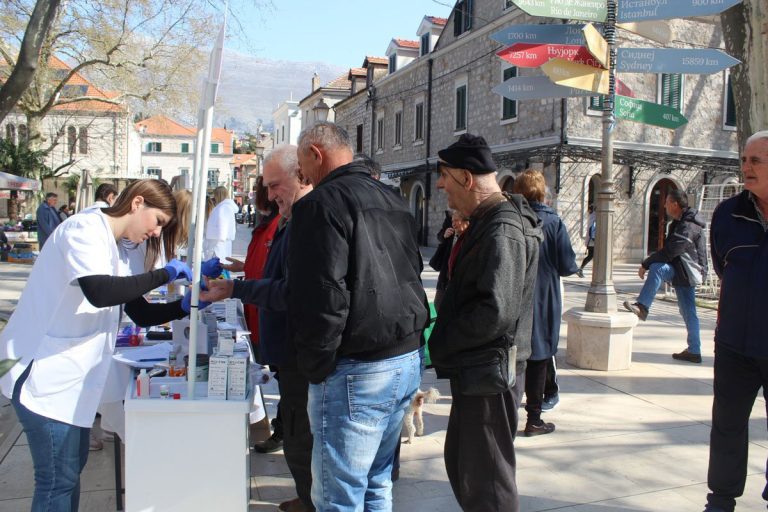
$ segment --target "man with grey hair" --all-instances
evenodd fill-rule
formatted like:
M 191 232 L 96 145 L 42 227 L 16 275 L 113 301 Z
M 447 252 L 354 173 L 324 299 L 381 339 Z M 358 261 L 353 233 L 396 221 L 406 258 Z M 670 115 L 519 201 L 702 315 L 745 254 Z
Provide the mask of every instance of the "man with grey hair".
M 299 137 L 298 156 L 302 175 L 316 188 L 294 206 L 289 255 L 289 292 L 288 296 L 290 336 L 297 348 L 299 368 L 310 381 L 308 407 L 314 443 L 312 458 L 312 499 L 317 511 L 390 510 L 392 506 L 391 471 L 405 410 L 420 384 L 423 353 L 423 332 L 428 320 L 428 305 L 420 277 L 423 263 L 418 248 L 414 220 L 402 198 L 385 185 L 373 179 L 367 167 L 353 161 L 353 151 L 346 131 L 332 123 L 320 122 L 304 130 Z
M 768 309 L 768 131 L 758 131 L 747 140 L 740 160 L 745 190 L 738 195 L 722 202 L 714 212 L 710 230 L 711 255 L 714 269 L 721 283 L 715 339 L 713 402 L 708 481 L 711 492 L 707 497 L 706 512 L 732 512 L 735 507 L 735 499 L 743 494 L 747 475 L 750 415 L 759 389 L 768 390 L 768 322 L 765 314 Z M 768 484 L 761 495 L 768 501 Z
M 310 192 L 313 187 L 299 179 L 296 146 L 284 145 L 273 150 L 264 160 L 263 175 L 263 185 L 267 189 L 269 198 L 277 203 L 281 218 L 270 249 L 261 279 L 242 281 L 213 280 L 208 282 L 209 290 L 201 293 L 201 299 L 207 301 L 219 300 L 229 297 L 236 297 L 259 308 L 259 331 L 261 362 L 279 368 L 280 411 L 283 424 L 283 445 L 286 461 L 295 481 L 298 498 L 281 503 L 280 509 L 295 512 L 314 510 L 310 494 L 312 478 L 311 471 L 312 440 L 307 413 L 307 399 L 308 381 L 298 370 L 296 349 L 287 335 L 287 272 L 288 242 L 292 223 L 292 210 L 294 203 Z

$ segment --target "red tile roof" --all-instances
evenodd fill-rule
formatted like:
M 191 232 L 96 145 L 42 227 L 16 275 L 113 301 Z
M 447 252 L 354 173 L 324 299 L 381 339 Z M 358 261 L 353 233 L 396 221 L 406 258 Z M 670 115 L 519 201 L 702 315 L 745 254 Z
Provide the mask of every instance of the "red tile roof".
M 364 59 L 363 67 L 367 67 L 368 64 L 381 64 L 388 65 L 389 61 L 387 57 L 382 57 L 366 56 L 365 61 Z
M 350 78 L 354 76 L 360 76 L 365 77 L 367 74 L 367 70 L 364 68 L 350 68 L 348 77 L 349 76 Z
M 324 87 L 328 88 L 347 89 L 351 89 L 351 82 L 348 77 L 350 73 L 345 73 L 347 74 L 343 74 L 327 83 Z
M 441 25 L 443 26 L 447 24 L 447 19 L 445 18 L 431 16 L 427 16 L 427 19 L 432 23 L 436 25 Z
M 232 165 L 237 166 L 241 165 L 245 163 L 252 158 L 256 156 L 255 154 L 234 154 L 231 163 Z
M 168 136 L 195 137 L 196 132 L 195 129 L 182 124 L 174 120 L 162 115 L 157 115 L 136 123 L 135 124 L 136 129 L 142 134 L 158 136 Z M 233 132 L 224 128 L 213 128 L 211 135 L 212 142 L 223 143 L 223 149 L 220 153 L 232 153 L 232 142 Z
M 97 98 L 112 99 L 118 97 L 121 93 L 112 91 L 106 92 L 99 89 L 89 82 L 80 73 L 75 73 L 72 77 L 68 79 L 61 91 L 61 98 L 66 99 L 68 95 L 72 97 L 76 97 L 85 96 Z M 95 100 L 78 101 L 55 106 L 53 110 L 62 111 L 88 111 L 111 112 L 126 112 L 127 110 L 123 105 Z M 55 56 L 51 56 L 48 65 L 51 70 L 62 70 L 64 75 L 69 72 L 72 68 Z M 58 80 L 63 79 L 61 75 Z
M 419 41 L 399 39 L 396 38 L 392 40 L 400 47 L 418 49 L 420 45 Z

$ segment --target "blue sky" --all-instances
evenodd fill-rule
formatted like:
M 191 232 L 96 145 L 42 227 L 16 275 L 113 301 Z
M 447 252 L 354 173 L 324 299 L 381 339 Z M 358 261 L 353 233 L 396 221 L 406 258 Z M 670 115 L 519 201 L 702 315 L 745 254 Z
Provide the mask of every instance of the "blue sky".
M 453 5 L 453 0 L 327 0 L 323 1 L 297 0 L 272 0 L 272 6 L 257 11 L 251 8 L 249 17 L 239 16 L 240 22 L 248 33 L 247 40 L 236 35 L 237 31 L 230 29 L 230 35 L 235 36 L 226 43 L 229 48 L 261 58 L 275 60 L 308 61 L 318 61 L 345 67 L 360 67 L 366 55 L 383 56 L 392 37 L 415 40 L 418 27 L 424 15 L 437 16 L 447 18 Z

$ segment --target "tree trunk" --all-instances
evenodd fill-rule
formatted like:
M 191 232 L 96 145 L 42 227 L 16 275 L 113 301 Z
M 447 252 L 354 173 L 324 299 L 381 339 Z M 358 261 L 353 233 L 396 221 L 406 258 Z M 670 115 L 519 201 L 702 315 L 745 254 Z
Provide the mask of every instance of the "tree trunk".
M 768 0 L 744 0 L 743 2 L 725 11 L 721 17 L 721 21 L 726 49 L 729 54 L 743 62 L 731 69 L 731 77 L 736 110 L 739 147 L 743 147 L 745 140 L 756 131 L 768 129 L 768 67 L 766 63 L 768 47 L 768 21 L 764 21 L 768 15 Z
M 13 222 L 17 221 L 19 217 L 18 202 L 18 191 L 12 190 L 10 193 L 10 197 L 7 203 L 7 211 L 10 221 Z

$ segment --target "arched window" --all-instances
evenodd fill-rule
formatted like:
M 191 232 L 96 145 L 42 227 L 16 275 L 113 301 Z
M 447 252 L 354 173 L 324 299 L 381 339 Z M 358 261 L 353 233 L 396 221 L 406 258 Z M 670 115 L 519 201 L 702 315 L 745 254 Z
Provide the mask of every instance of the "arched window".
M 19 145 L 28 143 L 28 133 L 27 126 L 24 124 L 20 124 L 18 127 L 18 141 Z
M 7 140 L 15 145 L 16 143 L 16 129 L 14 125 L 12 124 L 7 124 L 6 127 L 6 140 Z
M 76 149 L 77 135 L 77 131 L 75 127 L 69 126 L 67 129 L 67 135 L 68 149 L 70 154 L 74 154 Z
M 88 135 L 86 126 L 79 129 L 79 135 L 78 139 L 79 143 L 79 153 L 84 154 L 88 154 Z

